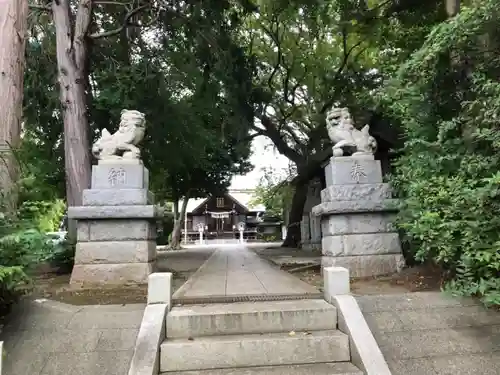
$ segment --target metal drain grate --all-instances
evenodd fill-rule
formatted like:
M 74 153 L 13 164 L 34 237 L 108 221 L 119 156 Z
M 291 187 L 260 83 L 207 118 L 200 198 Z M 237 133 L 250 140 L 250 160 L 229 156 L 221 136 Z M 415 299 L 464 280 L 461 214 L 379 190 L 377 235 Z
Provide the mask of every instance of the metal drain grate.
M 263 295 L 245 295 L 223 296 L 190 297 L 173 298 L 173 306 L 178 305 L 210 304 L 223 303 L 250 302 L 280 301 L 310 299 L 319 299 L 323 298 L 323 293 L 308 293 L 306 294 L 285 294 Z

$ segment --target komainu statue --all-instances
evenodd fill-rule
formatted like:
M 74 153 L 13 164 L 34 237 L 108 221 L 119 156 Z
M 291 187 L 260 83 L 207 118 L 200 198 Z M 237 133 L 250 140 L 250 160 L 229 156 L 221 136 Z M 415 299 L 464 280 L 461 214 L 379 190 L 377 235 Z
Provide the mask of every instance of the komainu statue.
M 101 137 L 93 144 L 92 153 L 98 160 L 140 159 L 140 151 L 137 145 L 144 138 L 145 130 L 145 115 L 139 111 L 133 110 L 128 110 L 124 109 L 121 113 L 119 128 L 115 133 L 111 134 L 105 129 L 102 130 Z
M 369 125 L 365 125 L 361 130 L 355 129 L 352 118 L 347 108 L 332 108 L 327 112 L 326 121 L 328 134 L 333 144 L 333 157 L 344 156 L 371 155 L 376 151 L 377 145 L 376 139 L 369 135 Z

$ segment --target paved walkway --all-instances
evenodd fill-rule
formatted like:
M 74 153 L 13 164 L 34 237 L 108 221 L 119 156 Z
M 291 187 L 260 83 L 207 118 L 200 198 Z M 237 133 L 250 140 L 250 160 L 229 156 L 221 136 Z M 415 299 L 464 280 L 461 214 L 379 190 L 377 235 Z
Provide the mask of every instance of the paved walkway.
M 215 296 L 219 297 L 223 296 L 228 297 L 234 296 L 255 295 L 305 294 L 311 294 L 320 293 L 317 289 L 303 282 L 290 274 L 275 267 L 244 246 L 234 245 L 218 248 L 208 260 L 174 295 L 176 299 Z
M 394 375 L 500 375 L 500 312 L 486 309 L 471 299 L 461 299 L 448 297 L 441 292 L 420 292 L 420 293 L 367 296 L 356 297 L 368 323 Z
M 18 305 L 11 315 L 11 319 L 3 330 L 0 340 L 4 340 L 4 358 L 2 375 L 122 375 L 127 374 L 145 305 L 75 306 L 47 300 L 40 300 L 44 302 L 25 301 Z

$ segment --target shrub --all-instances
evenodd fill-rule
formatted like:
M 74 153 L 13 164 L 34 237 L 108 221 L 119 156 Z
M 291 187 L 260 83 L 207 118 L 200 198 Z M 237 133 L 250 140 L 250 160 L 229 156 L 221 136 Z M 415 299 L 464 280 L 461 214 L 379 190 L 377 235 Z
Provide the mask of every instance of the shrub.
M 260 237 L 262 241 L 267 242 L 276 242 L 280 240 L 281 240 L 281 236 L 280 238 L 278 234 L 273 234 L 267 233 L 265 234 L 261 234 Z
M 47 252 L 43 260 L 51 264 L 52 266 L 57 268 L 59 273 L 69 273 L 73 270 L 76 246 L 75 242 L 65 237 L 64 241 L 58 243 L 52 246 L 51 251 Z
M 5 314 L 20 295 L 22 291 L 26 290 L 26 285 L 30 281 L 26 273 L 34 266 L 39 263 L 44 256 L 51 248 L 51 244 L 47 243 L 46 236 L 34 229 L 23 229 L 17 221 L 10 218 L 2 217 L 0 221 L 0 314 Z
M 24 201 L 19 208 L 18 213 L 19 219 L 43 232 L 55 231 L 58 229 L 66 208 L 64 201 L 60 200 L 53 201 Z
M 12 303 L 16 301 L 22 292 L 27 290 L 26 286 L 30 283 L 29 272 L 40 263 L 47 261 L 59 263 L 65 265 L 73 259 L 68 253 L 70 249 L 64 245 L 56 246 L 43 231 L 47 231 L 57 229 L 61 216 L 64 211 L 64 205 L 63 201 L 47 202 L 24 202 L 20 207 L 16 215 L 7 216 L 2 213 L 0 220 L 0 314 L 5 314 L 9 309 Z
M 406 142 L 396 166 L 392 181 L 401 199 L 401 210 L 397 222 L 410 246 L 410 255 L 420 261 L 431 260 L 442 266 L 451 279 L 445 289 L 459 295 L 479 295 L 486 304 L 500 304 L 500 175 L 497 171 L 500 160 L 500 134 L 499 130 L 500 108 L 500 56 L 495 52 L 500 44 L 500 31 L 497 27 L 500 17 L 499 1 L 487 0 L 482 6 L 471 9 L 464 8 L 459 15 L 435 28 L 425 43 L 400 70 L 396 79 L 388 84 L 380 96 L 381 104 L 393 120 L 401 125 L 405 132 Z
M 0 316 L 4 316 L 9 310 L 13 302 L 17 301 L 17 300 L 24 290 L 22 286 L 29 283 L 29 279 L 21 267 L 17 266 L 11 267 L 0 266 Z
M 5 266 L 19 266 L 25 269 L 29 269 L 43 261 L 46 255 L 52 251 L 53 246 L 48 240 L 47 236 L 35 229 L 28 229 L 26 230 L 19 230 L 0 238 L 0 265 Z

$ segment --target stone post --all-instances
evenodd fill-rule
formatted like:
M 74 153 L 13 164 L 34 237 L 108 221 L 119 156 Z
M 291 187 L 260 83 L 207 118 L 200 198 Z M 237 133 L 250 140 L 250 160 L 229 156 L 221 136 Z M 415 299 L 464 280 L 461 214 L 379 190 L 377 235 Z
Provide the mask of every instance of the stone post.
M 349 272 L 346 268 L 342 267 L 325 267 L 323 270 L 323 275 L 324 285 L 323 289 L 324 293 L 324 299 L 330 303 L 332 302 L 333 297 L 339 295 L 343 295 L 350 294 L 350 281 Z
M 305 215 L 302 216 L 302 219 L 300 223 L 301 235 L 301 247 L 303 248 L 307 248 L 310 243 L 310 229 L 309 216 L 306 212 L 306 207 L 304 210 Z
M 240 222 L 238 225 L 239 235 L 239 243 L 244 243 L 244 236 L 245 224 L 244 222 Z
M 204 225 L 203 223 L 199 223 L 198 225 L 199 239 L 199 244 L 202 245 L 204 241 L 203 242 Z
M 75 286 L 102 285 L 147 284 L 148 276 L 155 270 L 156 250 L 156 218 L 162 215 L 160 208 L 154 205 L 152 195 L 148 190 L 149 173 L 140 159 L 104 159 L 92 167 L 92 177 L 91 188 L 83 191 L 83 205 L 79 207 L 69 207 L 68 217 L 77 220 L 77 241 L 74 268 L 71 277 L 70 284 Z
M 349 270 L 351 277 L 360 277 L 380 275 L 399 271 L 404 264 L 399 237 L 392 224 L 396 210 L 389 184 L 382 182 L 382 173 L 380 161 L 374 159 L 373 155 L 366 154 L 357 156 L 350 156 L 332 157 L 325 168 L 326 188 L 321 193 L 321 203 L 313 208 L 313 213 L 321 218 L 322 246 L 322 269 L 333 266 L 338 267 L 344 267 Z
M 167 304 L 169 311 L 172 307 L 172 288 L 173 274 L 166 272 L 156 272 L 149 275 L 148 286 L 147 304 Z

